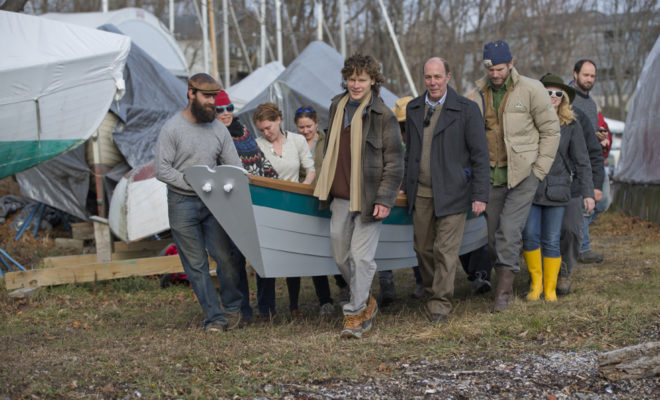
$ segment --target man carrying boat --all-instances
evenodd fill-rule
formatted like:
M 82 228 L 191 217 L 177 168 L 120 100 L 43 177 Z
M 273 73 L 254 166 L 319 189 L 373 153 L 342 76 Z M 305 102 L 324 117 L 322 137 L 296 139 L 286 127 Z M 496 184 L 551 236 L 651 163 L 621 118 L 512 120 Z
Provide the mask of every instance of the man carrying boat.
M 413 215 L 414 245 L 425 291 L 429 295 L 423 311 L 434 326 L 445 322 L 452 307 L 451 299 L 453 295 L 455 274 L 459 259 L 458 255 L 468 210 L 477 216 L 484 212 L 488 201 L 489 183 L 488 149 L 482 118 L 477 104 L 458 94 L 448 84 L 451 78 L 450 68 L 446 60 L 434 56 L 424 64 L 424 78 L 427 92 L 408 103 L 406 111 L 406 141 L 405 172 L 402 189 L 407 194 L 408 208 Z
M 155 166 L 157 178 L 167 184 L 169 225 L 185 272 L 205 314 L 204 328 L 209 331 L 223 331 L 237 327 L 241 319 L 240 311 L 242 296 L 238 286 L 240 268 L 244 268 L 236 255 L 232 252 L 230 239 L 219 223 L 186 181 L 182 171 L 194 165 L 205 165 L 213 169 L 216 165 L 232 165 L 242 168 L 242 164 L 227 128 L 216 119 L 215 97 L 221 90 L 220 84 L 208 74 L 200 73 L 188 79 L 188 107 L 168 120 L 162 128 L 157 141 Z M 220 285 L 224 313 L 220 307 L 217 292 L 209 273 L 207 250 L 217 263 L 217 275 Z
M 388 215 L 394 204 L 403 174 L 403 153 L 398 121 L 392 112 L 377 95 L 384 80 L 379 63 L 371 56 L 356 54 L 346 59 L 342 71 L 343 85 L 346 91 L 333 99 L 329 113 L 329 132 L 322 164 L 314 194 L 321 202 L 321 207 L 329 205 L 332 213 L 330 225 L 331 247 L 333 257 L 350 288 L 350 301 L 343 306 L 344 318 L 341 338 L 359 338 L 371 328 L 373 318 L 377 312 L 377 302 L 369 292 L 377 266 L 374 259 L 383 221 Z

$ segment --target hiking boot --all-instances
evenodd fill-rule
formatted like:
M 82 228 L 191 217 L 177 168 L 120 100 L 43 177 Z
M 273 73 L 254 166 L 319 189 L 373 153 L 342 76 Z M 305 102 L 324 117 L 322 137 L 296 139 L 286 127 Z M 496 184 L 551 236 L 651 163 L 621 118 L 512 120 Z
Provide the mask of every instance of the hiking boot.
M 567 295 L 570 293 L 572 282 L 570 277 L 566 277 L 560 275 L 557 282 L 556 293 L 558 295 Z
M 363 331 L 362 324 L 362 313 L 355 315 L 344 315 L 343 329 L 340 334 L 340 338 L 351 339 L 349 338 L 361 339 Z
M 477 271 L 471 285 L 471 294 L 474 295 L 482 294 L 490 291 L 492 286 L 490 282 L 486 279 L 487 274 L 483 271 Z
M 387 283 L 381 283 L 380 288 L 381 289 L 379 294 L 380 300 L 380 306 L 385 307 L 393 303 L 394 303 L 396 296 L 396 292 L 395 287 L 393 282 L 389 282 Z
M 226 331 L 226 326 L 220 322 L 219 321 L 215 321 L 208 324 L 204 327 L 205 331 L 210 332 L 222 332 Z
M 443 314 L 437 313 L 432 313 L 426 304 L 423 307 L 423 311 L 425 315 L 432 325 L 436 326 L 443 325 L 447 323 L 447 316 Z
M 240 312 L 235 312 L 237 313 L 225 313 L 225 316 L 227 320 L 226 328 L 225 328 L 227 331 L 232 330 L 236 328 L 240 325 L 242 317 Z
M 378 306 L 376 301 L 374 297 L 370 295 L 368 299 L 367 304 L 365 308 L 361 313 L 362 317 L 362 321 L 361 325 L 363 330 L 363 333 L 368 331 L 371 329 L 373 317 L 377 314 L 378 310 Z
M 493 312 L 500 312 L 506 309 L 511 301 L 513 300 L 513 283 L 515 278 L 515 274 L 511 269 L 498 268 L 496 269 L 497 275 L 497 282 L 495 298 L 493 309 Z
M 585 264 L 596 263 L 600 263 L 604 260 L 603 254 L 599 253 L 596 253 L 590 250 L 585 251 L 587 252 L 583 252 L 579 254 L 578 259 L 579 262 Z
M 423 284 L 419 283 L 418 282 L 415 289 L 411 295 L 413 298 L 417 298 L 418 299 L 423 297 L 425 292 L 424 289 Z
M 330 316 L 334 314 L 334 312 L 335 308 L 333 303 L 326 303 L 322 305 L 321 305 L 319 313 L 322 316 Z

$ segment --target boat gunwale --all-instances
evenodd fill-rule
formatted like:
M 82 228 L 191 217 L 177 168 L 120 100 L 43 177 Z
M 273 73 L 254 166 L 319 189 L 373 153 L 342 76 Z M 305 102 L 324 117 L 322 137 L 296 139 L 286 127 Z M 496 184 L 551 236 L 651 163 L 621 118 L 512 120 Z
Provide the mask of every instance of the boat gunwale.
M 314 186 L 312 185 L 264 177 L 252 175 L 248 175 L 250 185 L 268 188 L 310 196 L 313 196 Z M 407 202 L 406 195 L 399 193 L 394 205 L 396 207 L 407 207 Z

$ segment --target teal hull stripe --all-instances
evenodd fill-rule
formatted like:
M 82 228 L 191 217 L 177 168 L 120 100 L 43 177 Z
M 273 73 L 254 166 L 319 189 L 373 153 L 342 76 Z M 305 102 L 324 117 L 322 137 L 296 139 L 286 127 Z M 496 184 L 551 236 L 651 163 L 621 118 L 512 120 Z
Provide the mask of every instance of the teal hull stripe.
M 250 185 L 250 189 L 253 205 L 262 206 L 305 215 L 316 216 L 324 218 L 330 218 L 331 212 L 327 209 L 323 210 L 319 210 L 319 204 L 318 199 L 312 196 L 305 195 L 252 185 Z M 407 212 L 407 208 L 401 207 L 393 207 L 389 217 L 382 223 L 397 225 L 412 225 L 412 218 Z
M 70 140 L 32 141 L 8 141 L 0 142 L 0 178 L 7 177 L 37 165 L 65 152 L 84 142 L 82 139 L 74 139 Z

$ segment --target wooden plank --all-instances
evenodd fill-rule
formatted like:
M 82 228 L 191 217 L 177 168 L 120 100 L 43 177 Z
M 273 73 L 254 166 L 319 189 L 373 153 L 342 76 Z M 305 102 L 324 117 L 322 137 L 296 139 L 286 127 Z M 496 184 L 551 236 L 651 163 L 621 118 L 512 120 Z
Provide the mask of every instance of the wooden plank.
M 108 262 L 112 260 L 111 256 L 112 254 L 112 242 L 109 225 L 106 223 L 100 222 L 95 220 L 93 223 L 94 227 L 94 232 L 96 251 L 97 258 L 97 262 Z
M 94 229 L 92 223 L 88 222 L 82 222 L 78 223 L 72 223 L 71 225 L 73 238 L 76 239 L 87 240 L 94 239 Z
M 97 258 L 96 254 L 92 253 L 91 254 L 77 255 L 53 257 L 47 257 L 42 259 L 42 265 L 47 268 L 66 266 L 79 266 L 97 263 Z M 112 253 L 111 260 L 115 261 L 158 256 L 159 251 L 155 250 L 138 250 L 140 251 L 120 252 Z
M 183 272 L 180 257 L 168 256 L 150 258 L 123 260 L 104 263 L 98 263 L 81 266 L 70 266 L 5 273 L 5 286 L 7 290 L 11 290 L 29 287 L 51 286 L 72 283 L 90 282 L 137 276 L 143 276 Z
M 139 251 L 146 250 L 157 250 L 156 255 L 160 251 L 167 247 L 168 245 L 174 242 L 171 240 L 147 240 L 141 241 L 127 243 L 120 241 L 114 242 L 114 250 L 117 252 Z
M 78 250 L 82 251 L 82 250 L 84 246 L 84 240 L 80 239 L 60 238 L 55 238 L 55 244 L 57 247 L 64 248 L 69 248 Z

